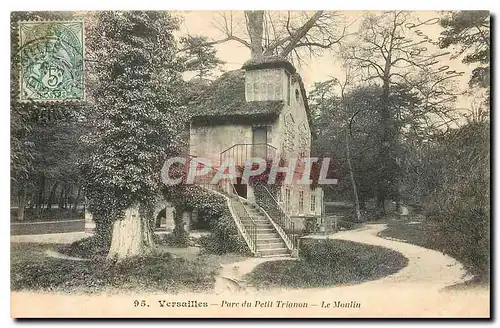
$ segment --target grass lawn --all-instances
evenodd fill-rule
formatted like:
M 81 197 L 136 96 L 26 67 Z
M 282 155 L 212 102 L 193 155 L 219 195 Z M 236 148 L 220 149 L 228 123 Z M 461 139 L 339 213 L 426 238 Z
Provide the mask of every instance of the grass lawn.
M 388 228 L 378 234 L 381 237 L 395 238 L 405 242 L 431 249 L 437 250 L 445 253 L 447 246 L 440 234 L 439 226 L 434 222 L 423 219 L 415 220 L 409 219 L 405 220 L 387 220 Z
M 257 266 L 246 278 L 255 286 L 262 289 L 278 287 L 300 288 L 317 287 L 357 284 L 366 281 L 378 279 L 397 272 L 407 265 L 407 259 L 398 252 L 381 247 L 366 245 L 348 241 L 338 240 L 301 240 L 299 260 L 281 260 L 265 262 Z
M 240 260 L 242 256 L 231 254 L 220 256 L 201 254 L 193 258 L 188 259 L 172 255 L 164 250 L 160 250 L 147 256 L 135 258 L 113 265 L 105 261 L 103 257 L 96 256 L 92 261 L 77 261 L 47 257 L 44 252 L 49 249 L 58 251 L 68 249 L 67 245 L 55 245 L 24 243 L 11 243 L 11 290 L 51 291 L 95 293 L 106 291 L 112 292 L 117 291 L 161 292 L 176 293 L 182 291 L 199 292 L 213 289 L 216 276 L 222 263 L 228 263 Z M 73 257 L 80 252 L 72 252 Z

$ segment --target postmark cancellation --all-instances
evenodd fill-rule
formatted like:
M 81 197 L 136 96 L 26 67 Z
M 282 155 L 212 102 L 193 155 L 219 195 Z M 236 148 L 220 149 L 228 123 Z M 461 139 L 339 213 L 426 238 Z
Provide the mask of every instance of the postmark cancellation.
M 77 101 L 85 99 L 84 84 L 84 21 L 19 21 L 19 47 L 20 65 L 19 69 L 20 91 L 19 97 L 20 101 Z

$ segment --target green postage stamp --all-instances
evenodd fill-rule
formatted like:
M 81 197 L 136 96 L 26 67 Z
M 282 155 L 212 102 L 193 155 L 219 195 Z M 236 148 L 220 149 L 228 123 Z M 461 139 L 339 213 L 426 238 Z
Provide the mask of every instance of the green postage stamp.
M 84 100 L 85 96 L 84 89 L 84 21 L 20 21 L 19 25 L 20 83 L 20 101 L 53 101 Z

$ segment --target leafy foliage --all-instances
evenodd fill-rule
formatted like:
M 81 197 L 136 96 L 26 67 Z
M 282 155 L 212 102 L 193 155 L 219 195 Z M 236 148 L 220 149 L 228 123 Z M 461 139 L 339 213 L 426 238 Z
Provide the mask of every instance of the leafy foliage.
M 452 46 L 456 49 L 456 57 L 463 56 L 462 61 L 467 64 L 477 64 L 478 66 L 473 71 L 469 83 L 472 86 L 478 86 L 484 88 L 488 88 L 490 84 L 490 13 L 487 11 L 457 11 L 448 13 L 440 20 L 440 24 L 445 30 L 441 32 L 440 47 L 445 48 Z
M 349 172 L 346 151 L 346 129 L 351 142 L 351 154 L 354 172 L 356 177 L 361 203 L 375 196 L 378 184 L 386 181 L 390 184 L 386 186 L 390 196 L 394 195 L 397 179 L 401 172 L 401 155 L 402 141 L 397 141 L 390 153 L 390 175 L 382 179 L 378 170 L 378 148 L 382 141 L 381 130 L 381 123 L 379 119 L 379 99 L 382 92 L 381 88 L 377 86 L 357 87 L 346 93 L 343 100 L 335 94 L 334 81 L 326 81 L 321 83 L 316 83 L 314 88 L 310 95 L 311 107 L 315 113 L 313 120 L 318 138 L 313 141 L 312 147 L 315 154 L 327 157 L 335 157 L 339 171 L 338 176 L 343 177 L 348 176 Z M 421 101 L 415 94 L 403 87 L 394 87 L 389 95 L 390 103 L 389 112 L 399 134 L 404 135 L 405 139 L 418 133 L 425 128 L 425 123 L 415 118 L 421 116 L 423 110 L 420 106 Z M 337 191 L 342 195 L 352 195 L 350 184 L 341 179 Z
M 87 44 L 92 63 L 90 68 L 93 72 L 89 87 L 91 102 L 87 114 L 87 124 L 92 126 L 92 130 L 85 136 L 84 141 L 88 148 L 88 157 L 83 166 L 86 179 L 86 196 L 96 221 L 109 222 L 119 217 L 124 210 L 135 203 L 141 204 L 143 208 L 150 209 L 151 203 L 160 192 L 161 183 L 159 174 L 164 161 L 168 156 L 179 152 L 182 142 L 180 138 L 183 127 L 184 117 L 180 102 L 181 86 L 181 67 L 176 58 L 176 45 L 173 34 L 178 27 L 178 21 L 166 12 L 147 12 L 100 12 L 96 13 L 88 29 Z
M 185 51 L 183 59 L 186 72 L 195 71 L 197 77 L 201 79 L 209 77 L 214 69 L 225 63 L 216 56 L 216 50 L 213 44 L 209 44 L 207 36 L 191 36 L 190 35 L 180 38 L 180 45 Z
M 230 212 L 225 198 L 205 189 L 197 185 L 189 184 L 180 184 L 175 186 L 171 186 L 164 189 L 164 193 L 167 200 L 171 201 L 178 212 L 197 210 L 199 219 L 202 216 L 204 221 L 208 223 L 211 233 L 211 235 L 200 238 L 201 245 L 209 252 L 220 254 L 231 252 L 237 252 L 244 253 L 249 250 L 239 233 Z M 181 239 L 185 238 L 185 233 L 180 232 L 177 239 Z M 176 224 L 176 229 L 179 229 L 178 224 Z
M 198 219 L 203 218 L 203 221 L 207 222 L 212 233 L 208 236 L 200 238 L 200 243 L 207 251 L 218 254 L 230 252 L 246 252 L 248 248 L 240 235 L 232 217 L 226 200 L 222 195 L 218 195 L 198 185 L 185 183 L 187 179 L 187 175 L 189 168 L 189 160 L 187 165 L 182 165 L 172 166 L 169 173 L 172 178 L 181 178 L 182 182 L 180 184 L 165 186 L 162 191 L 165 198 L 175 206 L 175 212 L 174 216 L 175 226 L 173 233 L 177 243 L 182 243 L 186 244 L 187 239 L 187 235 L 182 225 L 182 217 L 180 220 L 175 216 L 180 215 L 185 211 L 198 211 Z
M 427 183 L 429 195 L 427 202 L 426 210 L 440 222 L 443 233 L 443 237 L 450 246 L 452 254 L 463 261 L 469 270 L 483 279 L 487 279 L 489 271 L 490 219 L 490 170 L 489 123 L 472 123 L 454 131 L 449 135 L 445 137 L 434 147 L 428 150 L 430 157 L 434 159 L 431 165 L 427 167 Z

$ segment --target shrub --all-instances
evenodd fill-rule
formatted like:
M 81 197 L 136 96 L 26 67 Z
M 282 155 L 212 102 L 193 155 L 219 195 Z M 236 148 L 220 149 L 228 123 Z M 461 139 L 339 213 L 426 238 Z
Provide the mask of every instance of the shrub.
M 75 257 L 86 258 L 102 258 L 106 257 L 109 249 L 109 245 L 101 241 L 94 236 L 79 240 L 68 245 L 65 245 L 58 248 L 58 251 L 69 256 Z
M 490 223 L 490 126 L 488 122 L 472 122 L 448 133 L 430 153 L 434 157 L 428 175 L 433 178 L 428 182 L 433 189 L 425 208 L 426 214 L 431 215 L 441 227 L 440 231 L 446 246 L 446 252 L 463 263 L 470 273 L 475 275 L 478 280 L 488 281 L 490 261 L 490 250 L 489 245 Z
M 319 231 L 320 224 L 318 223 L 318 219 L 316 218 L 307 218 L 305 219 L 304 228 L 304 232 L 305 234 L 309 234 L 314 233 Z
M 209 221 L 211 234 L 207 236 L 204 236 L 199 239 L 200 244 L 208 253 L 221 254 L 232 252 L 244 253 L 245 254 L 249 252 L 247 245 L 239 233 L 232 217 L 228 214 L 225 214 L 216 220 Z
M 211 235 L 201 238 L 199 242 L 206 251 L 211 253 L 220 254 L 231 252 L 237 252 L 244 253 L 248 252 L 246 244 L 241 236 L 239 236 L 239 232 L 230 213 L 226 200 L 223 196 L 215 194 L 196 185 L 185 185 L 176 189 L 166 190 L 166 197 L 179 207 L 188 210 L 198 209 L 199 213 L 203 213 L 204 218 L 211 232 Z M 187 245 L 185 240 L 181 240 L 176 243 Z
M 181 236 L 176 235 L 172 233 L 168 234 L 166 234 L 158 237 L 157 243 L 168 246 L 175 247 L 187 247 L 192 244 L 192 238 L 185 234 Z
M 351 221 L 343 219 L 338 219 L 337 222 L 337 228 L 340 230 L 351 230 L 359 228 L 361 225 L 361 223 L 358 223 Z
M 311 239 L 301 239 L 299 246 L 299 260 L 284 260 L 264 262 L 256 267 L 248 276 L 249 280 L 258 287 L 319 287 L 359 283 L 380 278 L 398 271 L 407 265 L 407 260 L 404 256 L 397 252 L 386 248 L 339 240 Z
M 447 248 L 447 253 L 461 261 L 469 271 L 482 281 L 486 281 L 489 279 L 490 257 L 490 211 L 488 205 L 484 203 L 488 198 L 478 194 L 475 196 L 461 197 L 451 204 L 449 206 L 444 219 L 440 222 L 440 230 Z M 469 189 L 475 189 L 474 185 L 463 186 L 465 192 L 477 192 Z

